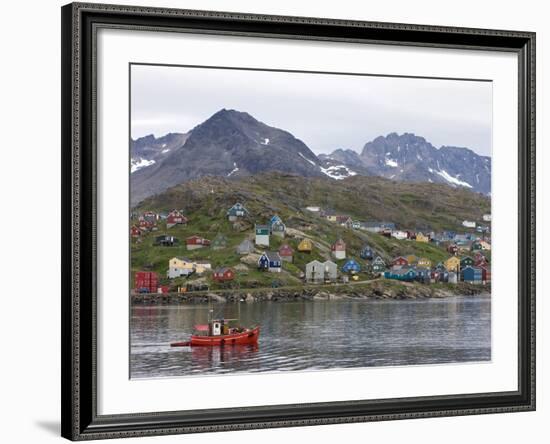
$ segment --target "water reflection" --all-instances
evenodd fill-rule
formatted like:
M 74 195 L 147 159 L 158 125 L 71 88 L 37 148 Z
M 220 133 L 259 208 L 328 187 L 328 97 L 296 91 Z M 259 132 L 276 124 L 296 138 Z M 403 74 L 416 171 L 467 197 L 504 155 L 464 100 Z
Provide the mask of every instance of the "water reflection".
M 490 360 L 490 296 L 460 297 L 436 300 L 390 301 L 330 301 L 241 304 L 220 304 L 216 306 L 216 315 L 231 318 L 240 316 L 242 325 L 262 325 L 259 346 L 170 348 L 168 343 L 188 339 L 194 324 L 206 322 L 208 307 L 201 305 L 167 306 L 136 306 L 132 308 L 131 331 L 131 374 L 133 378 L 191 375 L 361 367 L 389 365 L 406 365 Z

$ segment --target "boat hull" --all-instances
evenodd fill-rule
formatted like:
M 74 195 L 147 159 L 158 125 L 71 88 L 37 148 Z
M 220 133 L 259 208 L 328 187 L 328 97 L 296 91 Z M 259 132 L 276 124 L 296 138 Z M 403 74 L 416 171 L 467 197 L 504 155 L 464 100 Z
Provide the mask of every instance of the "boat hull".
M 190 346 L 227 346 L 236 345 L 257 344 L 260 332 L 260 327 L 255 327 L 244 332 L 226 335 L 210 336 L 205 336 L 191 335 Z

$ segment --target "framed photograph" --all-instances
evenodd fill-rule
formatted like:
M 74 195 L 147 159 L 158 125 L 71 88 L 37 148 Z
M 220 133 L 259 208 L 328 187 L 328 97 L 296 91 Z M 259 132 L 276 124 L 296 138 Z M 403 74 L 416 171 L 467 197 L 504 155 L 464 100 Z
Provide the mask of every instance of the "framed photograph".
M 526 32 L 74 3 L 62 7 L 62 403 L 62 436 L 76 440 L 523 411 L 535 409 L 535 34 Z

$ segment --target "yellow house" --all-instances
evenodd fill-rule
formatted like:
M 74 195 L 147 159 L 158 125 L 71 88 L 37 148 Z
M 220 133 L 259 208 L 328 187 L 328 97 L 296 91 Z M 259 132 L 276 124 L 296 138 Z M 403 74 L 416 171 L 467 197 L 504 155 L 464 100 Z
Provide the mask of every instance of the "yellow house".
M 418 261 L 418 257 L 415 255 L 414 255 L 410 254 L 412 255 L 407 255 L 405 258 L 407 261 L 409 265 L 416 265 Z
M 429 241 L 429 237 L 425 235 L 424 234 L 419 232 L 419 233 L 416 234 L 416 241 L 419 242 L 428 243 Z
M 193 272 L 195 265 L 194 263 L 184 258 L 178 257 L 173 257 L 169 262 L 168 277 L 172 279 L 184 275 L 188 275 Z
M 186 269 L 192 270 L 194 265 L 194 263 L 184 258 L 179 257 L 175 257 L 171 259 L 170 258 L 169 265 L 170 267 Z
M 298 251 L 301 252 L 311 252 L 313 247 L 312 241 L 309 239 L 305 238 L 299 243 L 298 247 Z
M 446 269 L 450 272 L 459 272 L 460 270 L 460 260 L 461 259 L 456 256 L 451 256 L 451 257 L 447 259 L 444 263 Z
M 337 221 L 337 217 L 336 215 L 330 214 L 325 216 L 326 220 L 330 221 L 331 222 L 335 222 Z
M 432 261 L 426 258 L 420 258 L 417 263 L 418 266 L 424 268 L 431 268 L 432 266 Z

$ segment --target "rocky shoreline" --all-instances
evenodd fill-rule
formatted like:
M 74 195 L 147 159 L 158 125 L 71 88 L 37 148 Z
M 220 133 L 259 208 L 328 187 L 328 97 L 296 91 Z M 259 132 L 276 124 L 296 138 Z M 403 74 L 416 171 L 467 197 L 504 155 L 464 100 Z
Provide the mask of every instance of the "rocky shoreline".
M 347 285 L 311 287 L 306 287 L 299 289 L 274 289 L 270 288 L 238 291 L 233 290 L 225 291 L 188 293 L 148 294 L 131 294 L 131 300 L 133 304 L 164 304 L 207 303 L 211 301 L 217 303 L 238 302 L 238 301 L 251 303 L 268 301 L 279 302 L 302 301 L 333 300 L 407 300 L 437 298 L 444 298 L 454 296 L 472 296 L 491 292 L 490 285 L 476 285 L 464 283 L 454 284 L 436 284 L 430 285 L 382 280 L 365 285 Z

